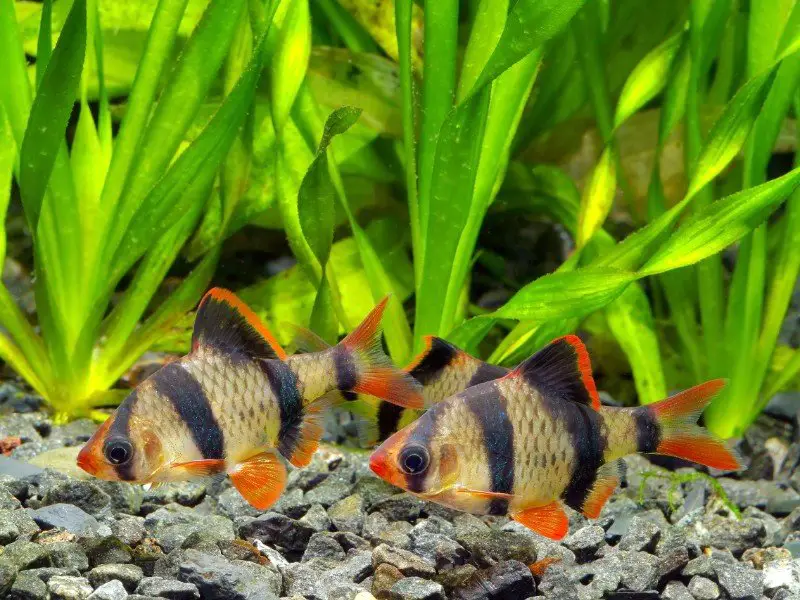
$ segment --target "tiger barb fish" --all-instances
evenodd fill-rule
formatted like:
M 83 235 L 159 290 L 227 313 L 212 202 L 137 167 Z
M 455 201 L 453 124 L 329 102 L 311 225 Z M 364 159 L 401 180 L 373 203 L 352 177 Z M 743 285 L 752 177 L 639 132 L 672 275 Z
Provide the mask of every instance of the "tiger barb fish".
M 367 393 L 416 409 L 424 406 L 418 382 L 393 366 L 382 350 L 379 327 L 386 300 L 378 304 L 357 329 L 333 347 L 320 352 L 288 356 L 256 315 L 231 292 L 216 287 L 205 296 L 197 311 L 190 354 L 168 364 L 137 386 L 79 452 L 78 466 L 100 479 L 156 484 L 226 473 L 244 498 L 256 508 L 265 509 L 277 500 L 286 484 L 287 472 L 280 455 L 297 468 L 309 464 L 323 432 L 323 414 L 333 401 L 332 391 Z
M 461 511 L 482 515 L 508 515 L 534 531 L 553 539 L 562 539 L 569 529 L 565 505 L 596 519 L 622 478 L 624 456 L 637 452 L 670 455 L 722 470 L 740 469 L 739 461 L 723 442 L 696 424 L 699 414 L 724 385 L 724 380 L 709 381 L 657 403 L 635 408 L 601 407 L 592 374 L 588 352 L 577 336 L 566 336 L 551 343 L 502 378 L 476 385 L 438 403 L 417 420 L 389 438 L 370 457 L 370 467 L 380 478 L 421 497 Z

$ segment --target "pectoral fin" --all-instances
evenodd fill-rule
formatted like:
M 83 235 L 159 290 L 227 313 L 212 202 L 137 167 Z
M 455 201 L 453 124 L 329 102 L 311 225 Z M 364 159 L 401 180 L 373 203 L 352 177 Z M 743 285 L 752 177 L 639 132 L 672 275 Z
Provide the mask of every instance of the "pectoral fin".
M 254 507 L 260 510 L 265 510 L 277 501 L 286 485 L 287 475 L 285 466 L 274 452 L 268 451 L 254 456 L 236 466 L 229 475 L 233 484 L 243 497 Z
M 507 500 L 511 500 L 514 496 L 511 494 L 471 489 L 463 487 L 459 487 L 455 491 L 460 494 L 467 494 L 479 498 L 490 500 L 496 499 Z
M 225 461 L 220 459 L 205 459 L 179 463 L 173 463 L 170 467 L 171 470 L 180 472 L 185 474 L 187 478 L 204 477 L 208 477 L 223 472 L 225 468 Z

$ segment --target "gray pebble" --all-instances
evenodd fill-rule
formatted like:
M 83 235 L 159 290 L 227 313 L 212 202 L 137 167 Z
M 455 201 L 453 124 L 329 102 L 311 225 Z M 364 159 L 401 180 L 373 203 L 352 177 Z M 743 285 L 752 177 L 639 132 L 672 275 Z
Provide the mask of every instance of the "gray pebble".
M 766 595 L 771 595 L 776 594 L 779 590 L 784 590 L 793 595 L 800 596 L 800 560 L 796 559 L 791 559 L 784 558 L 775 560 L 766 563 L 763 568 L 765 591 Z
M 716 583 L 702 576 L 693 576 L 689 583 L 688 589 L 692 596 L 697 600 L 715 600 L 719 598 L 720 592 Z
M 602 527 L 595 525 L 591 525 L 578 529 L 565 540 L 564 545 L 574 553 L 575 557 L 578 562 L 585 562 L 594 557 L 601 546 L 605 544 L 605 532 Z
M 84 537 L 108 536 L 112 533 L 111 528 L 105 524 L 101 524 L 97 519 L 78 506 L 65 503 L 57 503 L 48 505 L 33 511 L 30 516 L 44 530 L 56 528 L 62 529 L 79 536 Z
M 461 587 L 454 592 L 453 598 L 459 600 L 482 600 L 486 598 L 494 600 L 501 600 L 507 598 L 527 598 L 535 593 L 535 583 L 529 568 L 525 565 L 517 561 L 506 561 L 497 564 L 483 571 L 477 572 Z
M 416 534 L 412 530 L 411 541 L 411 551 L 434 565 L 437 570 L 446 569 L 465 564 L 470 553 L 454 540 L 448 536 L 438 533 L 429 533 L 424 531 Z
M 527 534 L 493 529 L 489 528 L 459 536 L 457 527 L 456 534 L 457 541 L 472 554 L 473 560 L 480 566 L 490 566 L 495 563 L 507 560 L 518 560 L 526 564 L 531 564 L 537 561 L 536 551 Z
M 15 541 L 19 537 L 20 533 L 19 529 L 14 522 L 6 521 L 2 521 L 0 524 L 0 545 L 5 545 Z
M 418 577 L 405 577 L 393 585 L 385 597 L 390 600 L 445 600 L 444 588 L 439 584 L 435 582 L 422 579 Z
M 431 563 L 411 552 L 398 548 L 392 547 L 386 544 L 382 544 L 375 548 L 372 554 L 372 565 L 376 567 L 382 563 L 387 563 L 397 568 L 406 577 L 414 576 L 431 578 L 435 575 L 435 571 Z
M 87 600 L 124 600 L 129 597 L 124 585 L 119 580 L 111 580 L 96 588 L 93 593 L 89 596 Z
M 59 576 L 66 576 L 79 577 L 80 573 L 77 569 L 60 567 L 41 567 L 39 568 L 26 570 L 25 573 L 32 574 L 40 578 L 43 582 L 47 583 L 52 577 Z
M 296 488 L 287 490 L 269 510 L 272 512 L 277 512 L 294 519 L 299 519 L 307 512 L 312 504 L 301 490 Z
M 136 593 L 141 595 L 164 598 L 171 600 L 195 600 L 200 598 L 200 593 L 197 587 L 190 583 L 157 577 L 143 578 L 136 589 Z
M 17 528 L 19 537 L 26 540 L 30 540 L 32 536 L 42 530 L 31 517 L 32 510 L 0 510 L 0 523 L 11 523 Z
M 22 571 L 16 578 L 6 597 L 10 600 L 47 600 L 48 596 L 48 590 L 47 586 L 41 579 L 34 575 Z
M 738 520 L 713 514 L 703 518 L 697 525 L 693 533 L 699 544 L 703 547 L 712 547 L 730 550 L 735 555 L 740 555 L 746 549 L 763 545 L 766 537 L 766 529 L 764 523 L 759 519 L 744 517 Z
M 89 559 L 90 566 L 94 567 L 103 564 L 110 564 L 129 563 L 132 559 L 132 554 L 131 549 L 117 538 L 113 536 L 97 539 L 82 540 L 81 543 Z
M 554 598 L 560 600 L 579 600 L 578 588 L 580 584 L 575 583 L 567 574 L 563 566 L 557 565 L 547 569 L 538 584 L 538 591 L 548 598 Z M 581 568 L 587 566 L 581 564 Z
M 121 514 L 114 522 L 110 523 L 110 527 L 113 535 L 129 546 L 133 546 L 139 543 L 145 537 L 145 519 L 141 517 Z
M 23 570 L 41 567 L 51 566 L 50 555 L 48 547 L 24 540 L 18 540 L 8 545 L 3 549 L 2 560 L 14 566 L 19 570 Z
M 82 577 L 60 576 L 54 576 L 48 580 L 47 586 L 52 600 L 86 600 L 93 590 L 87 579 Z
M 377 511 L 381 512 L 389 521 L 402 521 L 411 522 L 419 518 L 422 509 L 424 505 L 423 501 L 407 493 L 400 493 L 374 503 L 370 508 L 370 512 Z
M 694 598 L 684 584 L 679 581 L 670 581 L 665 587 L 662 594 L 664 600 L 692 600 Z
M 95 484 L 88 481 L 70 479 L 59 483 L 47 490 L 42 500 L 43 505 L 63 504 L 72 505 L 90 514 L 98 514 L 108 507 L 111 501 L 110 497 Z
M 327 508 L 349 495 L 352 486 L 346 483 L 329 479 L 305 493 L 304 499 L 308 506 L 315 504 L 319 504 Z
M 15 579 L 17 576 L 18 569 L 14 566 L 0 561 L 0 597 L 7 593 L 13 584 Z
M 635 551 L 653 552 L 661 536 L 661 529 L 657 524 L 652 521 L 636 515 L 630 522 L 628 529 L 619 541 L 618 547 L 620 550 Z
M 96 588 L 112 580 L 116 580 L 120 581 L 128 592 L 133 592 L 136 588 L 143 577 L 143 570 L 139 566 L 132 564 L 104 564 L 96 567 L 89 572 L 87 576 L 92 586 Z
M 141 503 L 145 504 L 164 505 L 174 503 L 180 504 L 186 506 L 195 506 L 202 500 L 206 493 L 206 485 L 201 481 L 183 481 L 170 483 L 153 488 L 145 492 Z
M 50 553 L 51 562 L 54 567 L 73 568 L 81 572 L 86 571 L 89 567 L 89 560 L 87 555 L 83 548 L 78 544 L 73 542 L 57 542 L 46 545 Z
M 282 588 L 281 575 L 274 568 L 243 561 L 229 561 L 221 556 L 212 556 L 194 549 L 185 550 L 185 560 L 179 567 L 179 580 L 197 585 L 204 600 L 266 600 L 277 597 Z
M 761 598 L 764 586 L 764 576 L 762 572 L 737 564 L 731 564 L 720 562 L 715 564 L 715 568 L 717 576 L 717 580 L 721 589 L 733 600 L 757 600 Z
M 622 584 L 628 589 L 633 591 L 640 592 L 655 588 L 659 578 L 658 567 L 658 558 L 650 554 L 643 552 L 630 552 L 625 554 L 621 551 Z
M 240 527 L 238 533 L 240 537 L 247 539 L 257 539 L 266 544 L 275 544 L 294 552 L 300 552 L 304 550 L 310 538 L 316 531 L 306 523 L 296 520 L 275 512 L 269 512 L 256 518 L 252 521 Z
M 329 508 L 327 512 L 333 526 L 337 531 L 348 531 L 360 535 L 363 529 L 365 516 L 363 498 L 357 494 L 353 494 L 338 501 Z
M 313 504 L 308 510 L 304 516 L 298 520 L 308 525 L 313 529 L 318 532 L 328 531 L 331 527 L 331 521 L 323 506 L 319 504 Z
M 345 552 L 341 545 L 333 536 L 330 532 L 320 532 L 312 535 L 308 542 L 301 561 L 305 562 L 317 558 L 326 558 L 336 560 L 343 560 L 345 557 Z
M 579 588 L 581 597 L 592 598 L 600 598 L 617 589 L 622 579 L 623 569 L 619 556 L 613 555 L 567 569 L 566 574 L 574 588 Z M 564 568 L 549 567 L 542 578 L 542 584 L 540 588 L 548 595 L 558 596 L 550 592 L 564 593 L 566 590 L 552 589 L 545 583 L 554 580 L 558 582 L 557 574 Z

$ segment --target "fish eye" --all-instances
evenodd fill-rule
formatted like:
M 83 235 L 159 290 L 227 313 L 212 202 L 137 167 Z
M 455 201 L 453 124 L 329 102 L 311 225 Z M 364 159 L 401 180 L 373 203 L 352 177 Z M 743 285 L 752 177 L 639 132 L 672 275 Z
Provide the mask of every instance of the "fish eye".
M 133 453 L 132 445 L 127 440 L 121 439 L 114 440 L 109 440 L 104 447 L 104 454 L 109 463 L 116 465 L 124 464 L 129 461 Z
M 400 455 L 400 465 L 402 470 L 407 474 L 412 475 L 421 473 L 427 469 L 429 462 L 429 454 L 426 448 L 417 445 L 405 448 Z

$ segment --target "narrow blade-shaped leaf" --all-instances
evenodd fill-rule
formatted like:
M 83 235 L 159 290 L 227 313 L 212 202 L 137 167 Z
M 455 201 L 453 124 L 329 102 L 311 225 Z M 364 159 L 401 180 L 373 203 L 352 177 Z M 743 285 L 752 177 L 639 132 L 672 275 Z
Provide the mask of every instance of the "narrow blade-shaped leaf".
M 800 183 L 800 167 L 783 176 L 756 187 L 750 188 L 717 201 L 701 210 L 688 222 L 680 227 L 676 233 L 655 254 L 639 272 L 643 275 L 651 275 L 693 264 L 717 253 L 740 238 L 763 222 L 776 207 L 787 198 Z
M 25 134 L 20 151 L 20 166 L 19 183 L 26 215 L 31 230 L 36 231 L 43 198 L 57 154 L 64 144 L 64 131 L 76 97 L 84 59 L 86 39 L 86 0 L 75 0 L 42 79 L 31 109 Z

